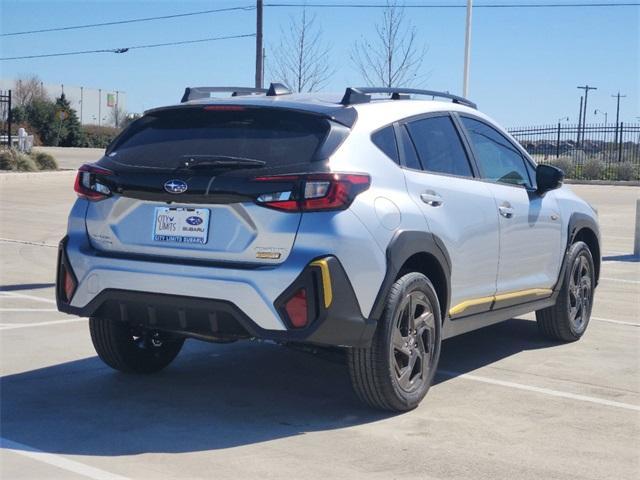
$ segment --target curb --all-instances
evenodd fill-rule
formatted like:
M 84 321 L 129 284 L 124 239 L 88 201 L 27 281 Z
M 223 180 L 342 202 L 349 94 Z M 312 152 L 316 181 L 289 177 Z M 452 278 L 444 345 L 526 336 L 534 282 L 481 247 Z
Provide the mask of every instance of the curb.
M 45 178 L 48 176 L 64 176 L 75 175 L 76 170 L 67 170 L 44 171 L 34 172 L 5 171 L 0 173 L 0 183 L 8 182 L 14 179 L 26 179 Z
M 625 181 L 599 180 L 583 180 L 569 179 L 565 179 L 564 183 L 568 184 L 587 185 L 597 185 L 620 186 L 640 186 L 640 181 L 635 180 Z

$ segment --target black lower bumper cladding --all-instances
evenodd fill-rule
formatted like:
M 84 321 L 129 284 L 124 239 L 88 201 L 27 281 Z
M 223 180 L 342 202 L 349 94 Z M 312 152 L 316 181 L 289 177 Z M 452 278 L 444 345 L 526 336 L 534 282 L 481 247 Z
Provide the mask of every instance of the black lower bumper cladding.
M 375 321 L 368 320 L 362 316 L 352 287 L 339 261 L 334 257 L 325 257 L 329 268 L 333 295 L 332 303 L 326 308 L 321 300 L 323 286 L 318 268 L 309 265 L 273 304 L 287 324 L 286 314 L 283 315 L 283 305 L 291 293 L 304 286 L 309 293 L 310 320 L 308 326 L 299 329 L 267 330 L 260 327 L 233 303 L 221 300 L 114 289 L 105 289 L 85 306 L 80 308 L 69 305 L 60 294 L 60 285 L 56 288 L 59 311 L 84 317 L 99 316 L 141 327 L 166 331 L 203 340 L 238 339 L 251 337 L 282 342 L 299 342 L 319 345 L 360 347 L 369 345 L 375 329 Z M 71 268 L 66 255 L 64 239 L 60 248 L 58 269 L 63 265 Z

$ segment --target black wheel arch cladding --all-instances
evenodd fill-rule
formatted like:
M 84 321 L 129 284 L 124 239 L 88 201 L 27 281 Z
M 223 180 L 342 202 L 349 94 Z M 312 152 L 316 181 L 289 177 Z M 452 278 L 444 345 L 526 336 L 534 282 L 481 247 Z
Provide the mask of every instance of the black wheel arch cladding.
M 451 260 L 447 250 L 440 238 L 431 233 L 423 231 L 400 230 L 395 233 L 386 250 L 387 270 L 370 314 L 369 318 L 377 321 L 382 315 L 388 294 L 393 284 L 400 274 L 409 272 L 402 270 L 405 265 L 415 260 L 417 265 L 427 266 L 434 269 L 434 271 L 420 271 L 431 280 L 437 293 L 441 311 L 441 317 L 443 321 L 449 308 L 450 298 L 450 288 Z M 422 260 L 427 259 L 427 264 Z

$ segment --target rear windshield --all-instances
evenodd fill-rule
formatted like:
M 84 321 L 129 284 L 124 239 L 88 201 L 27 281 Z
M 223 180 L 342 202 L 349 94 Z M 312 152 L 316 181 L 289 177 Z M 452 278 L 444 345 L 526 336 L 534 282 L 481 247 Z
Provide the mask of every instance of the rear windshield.
M 253 159 L 265 161 L 267 167 L 293 166 L 297 164 L 306 164 L 312 160 L 314 154 L 328 133 L 329 125 L 327 119 L 303 113 L 275 109 L 209 110 L 202 108 L 184 108 L 151 113 L 136 122 L 118 138 L 108 152 L 110 161 L 129 166 L 160 168 L 176 168 L 188 156 L 215 155 Z

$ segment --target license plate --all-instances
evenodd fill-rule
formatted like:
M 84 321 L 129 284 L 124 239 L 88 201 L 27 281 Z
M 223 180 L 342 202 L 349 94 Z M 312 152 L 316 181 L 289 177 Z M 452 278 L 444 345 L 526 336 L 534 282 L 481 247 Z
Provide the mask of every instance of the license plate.
M 172 208 L 168 207 L 157 207 L 155 210 L 155 221 L 153 235 L 153 241 L 166 242 L 201 244 L 207 243 L 210 211 L 206 209 Z

